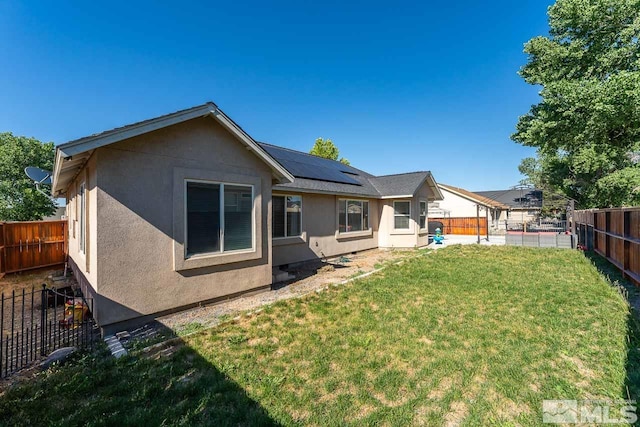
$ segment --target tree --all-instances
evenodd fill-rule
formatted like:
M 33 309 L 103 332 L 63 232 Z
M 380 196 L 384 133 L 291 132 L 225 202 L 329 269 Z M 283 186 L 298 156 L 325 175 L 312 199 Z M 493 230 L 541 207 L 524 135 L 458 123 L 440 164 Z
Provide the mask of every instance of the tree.
M 638 161 L 640 148 L 640 0 L 559 0 L 548 10 L 550 30 L 549 37 L 535 37 L 524 46 L 529 58 L 528 62 L 519 72 L 527 83 L 541 86 L 541 102 L 520 118 L 512 138 L 515 142 L 537 148 L 536 169 L 530 170 L 530 160 L 526 159 L 525 174 L 541 185 L 560 192 L 576 200 L 581 208 L 640 205 L 640 165 Z
M 321 137 L 316 139 L 315 143 L 309 153 L 321 157 L 337 161 L 339 157 L 339 150 L 332 141 L 331 139 L 324 139 Z M 350 165 L 350 162 L 345 158 L 340 158 L 339 161 L 344 164 Z
M 569 198 L 555 190 L 553 188 L 545 178 L 547 177 L 543 173 L 538 159 L 533 157 L 529 157 L 522 160 L 518 168 L 521 174 L 525 175 L 526 179 L 520 181 L 520 185 L 528 185 L 542 191 L 542 200 L 541 215 L 545 217 L 556 216 L 560 213 L 565 211 L 569 203 Z
M 47 170 L 53 170 L 55 148 L 53 143 L 42 143 L 36 139 L 14 135 L 10 132 L 0 133 L 0 221 L 17 221 L 40 220 L 44 217 L 53 214 L 56 208 L 55 204 L 51 198 L 37 191 L 33 183 L 25 174 L 24 169 L 28 166 L 35 166 Z

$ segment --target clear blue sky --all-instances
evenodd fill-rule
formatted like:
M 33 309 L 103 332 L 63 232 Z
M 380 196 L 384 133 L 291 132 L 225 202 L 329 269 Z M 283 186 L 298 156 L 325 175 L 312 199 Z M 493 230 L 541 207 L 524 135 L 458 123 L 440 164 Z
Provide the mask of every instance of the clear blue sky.
M 537 102 L 539 89 L 527 85 L 516 73 L 526 61 L 522 45 L 533 36 L 547 34 L 547 0 L 518 1 L 400 2 L 271 2 L 105 2 L 37 2 L 0 0 L 0 130 L 58 143 L 213 100 L 255 139 L 308 152 L 317 137 L 331 138 L 353 165 L 377 175 L 430 169 L 438 181 L 475 190 L 502 189 L 516 184 L 521 178 L 516 165 L 534 152 L 509 140 L 518 118 Z

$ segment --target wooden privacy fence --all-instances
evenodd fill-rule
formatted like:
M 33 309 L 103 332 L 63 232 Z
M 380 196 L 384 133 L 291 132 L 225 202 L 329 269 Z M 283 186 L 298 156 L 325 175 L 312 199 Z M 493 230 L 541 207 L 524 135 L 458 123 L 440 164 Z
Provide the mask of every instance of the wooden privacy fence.
M 442 234 L 465 235 L 474 235 L 478 234 L 478 220 L 480 227 L 480 235 L 486 235 L 488 231 L 488 223 L 486 217 L 480 217 L 479 219 L 476 217 L 452 218 L 434 218 L 430 217 L 427 219 L 431 222 L 441 222 L 443 226 Z
M 576 224 L 579 244 L 595 252 L 608 260 L 623 272 L 624 276 L 640 285 L 640 207 L 624 208 L 575 211 L 574 216 Z
M 43 267 L 59 265 L 65 263 L 67 250 L 67 221 L 63 220 L 53 221 L 14 222 L 0 223 L 0 273 L 10 273 Z

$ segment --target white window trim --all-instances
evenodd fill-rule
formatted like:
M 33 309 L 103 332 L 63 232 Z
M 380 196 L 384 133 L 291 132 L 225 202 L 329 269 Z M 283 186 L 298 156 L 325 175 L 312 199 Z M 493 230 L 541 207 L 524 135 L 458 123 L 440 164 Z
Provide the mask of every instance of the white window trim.
M 184 186 L 184 259 L 188 260 L 215 257 L 233 254 L 251 253 L 256 252 L 256 235 L 255 212 L 255 190 L 254 185 L 250 184 L 194 179 L 184 179 Z M 219 196 L 220 210 L 220 238 L 220 250 L 215 252 L 211 252 L 188 255 L 188 231 L 187 198 L 187 184 L 190 182 L 209 184 L 215 184 L 220 186 Z M 251 224 L 252 244 L 251 248 L 228 251 L 224 251 L 224 185 L 250 187 L 251 189 Z
M 428 201 L 424 200 L 419 200 L 419 204 L 418 227 L 420 231 L 428 230 Z M 421 213 L 422 211 L 421 206 L 424 202 L 425 206 L 425 227 L 420 227 L 420 220 L 422 216 Z
M 82 181 L 79 186 L 79 190 L 76 196 L 80 198 L 79 208 L 78 206 L 79 214 L 79 224 L 78 231 L 79 229 L 78 244 L 78 252 L 81 254 L 86 256 L 86 228 L 87 223 L 86 218 L 87 214 L 86 209 L 86 199 L 87 195 L 86 186 L 86 182 Z
M 342 198 L 338 199 L 337 214 L 337 228 L 336 232 L 338 236 L 365 236 L 370 235 L 372 230 L 371 226 L 370 207 L 370 201 L 367 199 L 348 199 Z M 346 202 L 345 209 L 345 230 L 348 226 L 348 216 L 346 210 L 348 202 L 352 201 L 359 202 L 363 202 L 363 211 L 361 217 L 361 222 L 365 221 L 364 220 L 364 202 L 367 202 L 367 207 L 368 227 L 365 229 L 353 231 L 349 231 L 341 232 L 339 228 L 340 224 L 339 223 L 340 205 L 339 205 L 342 201 Z
M 274 238 L 272 234 L 272 240 L 278 241 L 279 240 L 291 239 L 302 238 L 304 235 L 304 218 L 303 209 L 304 203 L 302 194 L 272 194 L 272 201 L 274 197 L 284 197 L 285 208 L 284 223 L 284 231 L 285 235 L 280 237 L 275 237 Z M 287 235 L 287 216 L 286 207 L 287 197 L 300 197 L 301 204 L 300 227 L 300 234 L 294 235 L 291 236 Z
M 406 231 L 404 232 L 409 231 L 413 228 L 411 227 L 412 215 L 412 205 L 411 200 L 394 200 L 393 203 L 393 230 Z M 408 217 L 409 221 L 408 226 L 407 228 L 396 228 L 395 223 L 395 218 L 398 217 L 405 217 L 408 215 L 406 214 L 396 214 L 396 203 L 409 203 L 409 210 Z

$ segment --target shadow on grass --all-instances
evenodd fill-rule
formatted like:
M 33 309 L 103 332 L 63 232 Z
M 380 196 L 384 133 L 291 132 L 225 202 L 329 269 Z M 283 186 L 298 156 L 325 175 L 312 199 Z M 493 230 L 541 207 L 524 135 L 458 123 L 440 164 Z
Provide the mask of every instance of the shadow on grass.
M 627 321 L 628 329 L 627 355 L 626 368 L 626 379 L 625 384 L 630 395 L 626 397 L 627 391 L 624 391 L 625 398 L 640 400 L 640 292 L 640 288 L 625 279 L 620 271 L 612 264 L 604 258 L 589 250 L 585 255 L 591 262 L 608 281 L 618 288 L 627 300 L 631 307 L 631 311 Z
M 175 339 L 168 344 L 152 346 L 149 350 L 115 360 L 104 347 L 91 354 L 80 355 L 63 366 L 55 367 L 31 380 L 18 382 L 0 394 L 0 425 L 150 425 L 214 425 L 218 426 L 235 425 L 262 425 L 266 426 L 279 425 L 260 404 L 251 398 L 244 389 L 181 340 Z
M 329 269 L 341 269 L 350 267 L 338 262 L 330 262 L 317 259 L 319 260 L 312 260 L 299 264 L 294 267 L 282 268 L 285 271 L 293 275 L 295 278 L 282 282 L 276 283 L 272 285 L 272 290 L 276 290 L 284 288 L 292 284 L 316 275 L 320 273 L 322 270 Z

